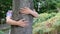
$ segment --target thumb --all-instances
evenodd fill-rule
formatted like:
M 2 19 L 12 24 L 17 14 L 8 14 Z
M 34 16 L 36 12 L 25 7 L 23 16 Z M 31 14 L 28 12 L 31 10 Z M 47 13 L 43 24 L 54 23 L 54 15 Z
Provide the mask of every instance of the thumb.
M 21 20 L 21 21 L 25 21 L 27 19 L 24 18 L 22 19 Z

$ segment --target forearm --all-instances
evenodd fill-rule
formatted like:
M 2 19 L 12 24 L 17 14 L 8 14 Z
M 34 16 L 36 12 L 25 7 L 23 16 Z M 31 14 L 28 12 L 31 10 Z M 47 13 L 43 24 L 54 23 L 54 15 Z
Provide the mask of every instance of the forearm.
M 38 13 L 34 11 L 30 13 L 32 14 L 32 15 L 37 18 L 38 17 Z
M 6 21 L 7 24 L 12 25 L 18 25 L 17 21 L 13 20 L 9 18 L 7 18 Z

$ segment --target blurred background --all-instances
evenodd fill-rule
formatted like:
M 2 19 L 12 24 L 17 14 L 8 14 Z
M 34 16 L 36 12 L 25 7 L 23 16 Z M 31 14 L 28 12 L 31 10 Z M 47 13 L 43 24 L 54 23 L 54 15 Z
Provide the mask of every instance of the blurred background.
M 39 17 L 38 18 L 34 18 L 34 20 L 33 23 L 34 21 L 32 28 L 33 26 L 33 32 L 32 30 L 33 34 L 60 34 L 60 0 L 33 0 L 34 4 L 34 9 L 37 10 L 35 11 L 39 13 Z M 12 10 L 12 0 L 0 0 L 0 34 L 9 34 L 10 32 L 10 25 L 9 27 L 6 23 L 6 14 L 8 10 Z

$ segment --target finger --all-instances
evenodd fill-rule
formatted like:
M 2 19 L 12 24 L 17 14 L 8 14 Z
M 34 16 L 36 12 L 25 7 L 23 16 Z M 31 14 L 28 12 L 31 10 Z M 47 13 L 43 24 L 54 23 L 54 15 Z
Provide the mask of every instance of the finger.
M 30 22 L 28 21 L 24 20 L 26 21 L 23 22 Z
M 24 27 L 28 26 L 28 24 L 23 24 Z
M 35 11 L 37 10 L 33 9 L 34 12 L 37 12 Z
M 20 8 L 21 11 L 23 8 Z
M 26 7 L 19 9 L 22 10 L 22 11 L 27 9 L 26 8 Z
M 22 19 L 20 20 L 22 21 L 26 21 L 26 19 L 24 18 Z
M 20 13 L 23 13 L 25 11 L 20 10 Z
M 22 10 L 19 11 L 21 12 L 26 11 L 22 9 Z
M 22 8 L 20 8 L 20 12 L 26 11 Z
M 21 21 L 26 20 L 24 19 L 20 19 L 22 20 L 18 20 Z
M 27 7 L 24 7 L 24 9 L 27 9 Z
M 27 24 L 24 24 L 20 26 L 24 27 L 27 26 L 25 25 Z
M 24 7 L 22 10 L 24 11 L 30 9 L 28 7 Z
M 23 9 L 19 11 L 22 13 L 25 13 L 26 11 L 27 10 Z
M 30 9 L 27 7 L 23 7 L 25 8 L 20 8 L 20 10 L 26 9 Z
M 21 13 L 25 14 L 25 11 L 20 10 L 20 14 Z
M 31 9 L 28 7 L 23 7 L 26 9 Z

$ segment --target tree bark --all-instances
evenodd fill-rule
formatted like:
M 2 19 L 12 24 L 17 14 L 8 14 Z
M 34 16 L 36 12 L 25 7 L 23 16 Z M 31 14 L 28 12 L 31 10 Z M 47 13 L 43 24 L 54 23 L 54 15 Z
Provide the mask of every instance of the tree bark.
M 11 34 L 32 34 L 32 27 L 33 19 L 32 15 L 28 15 L 22 14 L 19 13 L 20 8 L 27 7 L 28 7 L 33 10 L 33 0 L 13 0 L 13 12 L 12 19 L 17 21 L 24 18 L 28 21 L 29 21 L 28 25 L 29 24 L 28 26 L 23 28 L 24 27 L 14 26 L 12 24 L 11 29 Z

